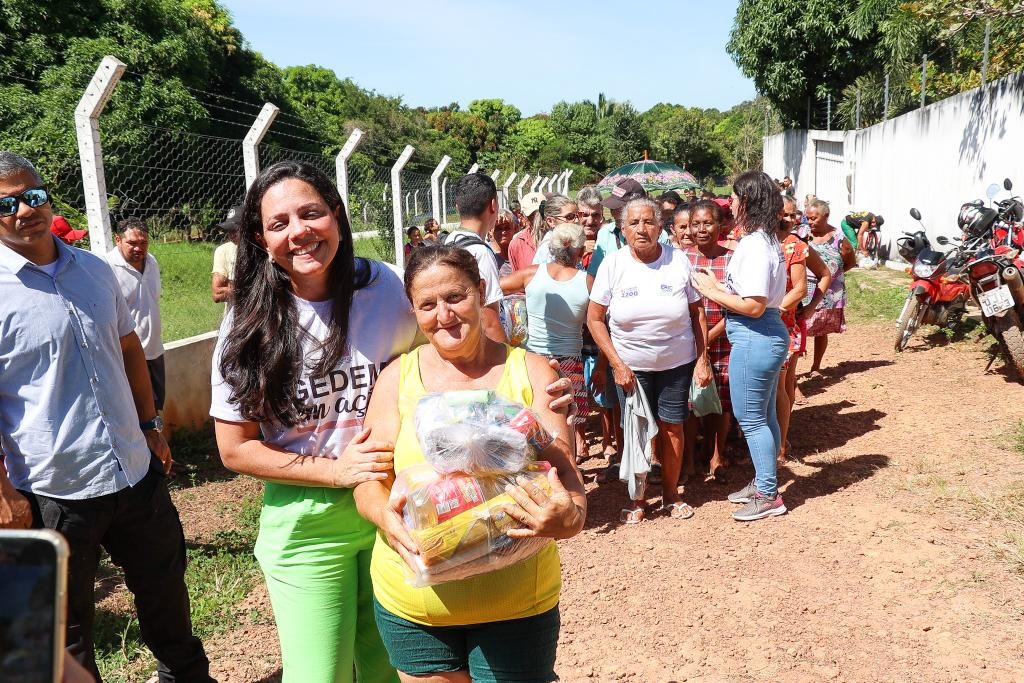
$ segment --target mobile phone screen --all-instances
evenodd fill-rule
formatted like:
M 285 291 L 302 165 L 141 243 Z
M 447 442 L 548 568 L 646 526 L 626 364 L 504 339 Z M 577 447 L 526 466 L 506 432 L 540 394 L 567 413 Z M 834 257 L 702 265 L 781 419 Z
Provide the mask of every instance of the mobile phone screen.
M 0 681 L 7 683 L 34 683 L 53 680 L 55 621 L 57 617 L 56 605 L 57 553 L 52 543 L 30 538 L 2 538 L 0 542 Z

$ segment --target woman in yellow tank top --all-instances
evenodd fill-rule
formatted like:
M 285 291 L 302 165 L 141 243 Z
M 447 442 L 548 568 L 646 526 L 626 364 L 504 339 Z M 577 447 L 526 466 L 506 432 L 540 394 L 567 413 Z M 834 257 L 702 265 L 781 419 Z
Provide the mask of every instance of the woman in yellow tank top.
M 556 440 L 540 457 L 550 462 L 550 495 L 533 486 L 509 488 L 517 504 L 505 509 L 523 527 L 509 532 L 509 536 L 566 539 L 581 531 L 587 511 L 583 480 L 571 456 L 570 431 L 565 415 L 551 410 L 542 400 L 534 404 L 533 386 L 546 387 L 557 376 L 543 357 L 487 339 L 481 325 L 483 287 L 474 257 L 464 250 L 446 245 L 414 251 L 405 274 L 405 286 L 419 325 L 429 342 L 389 365 L 377 380 L 365 420 L 373 439 L 394 442 L 394 473 L 425 460 L 412 423 L 417 402 L 426 393 L 470 389 L 493 389 L 500 397 L 529 406 Z M 454 681 L 555 681 L 554 666 L 559 624 L 560 565 L 553 540 L 533 557 L 495 572 L 424 588 L 414 588 L 405 583 L 407 559 L 417 553 L 416 545 L 402 524 L 401 507 L 389 505 L 390 481 L 368 481 L 355 488 L 358 511 L 379 528 L 370 568 L 378 627 L 392 662 L 403 681 Z

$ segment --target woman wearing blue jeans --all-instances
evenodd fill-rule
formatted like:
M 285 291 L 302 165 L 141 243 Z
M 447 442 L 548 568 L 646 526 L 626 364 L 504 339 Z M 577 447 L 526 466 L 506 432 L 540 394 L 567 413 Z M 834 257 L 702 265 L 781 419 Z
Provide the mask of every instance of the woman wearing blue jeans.
M 778 378 L 788 347 L 788 332 L 780 317 L 779 307 L 787 291 L 785 265 L 776 234 L 784 202 L 773 180 L 762 172 L 748 171 L 737 178 L 733 186 L 732 210 L 744 232 L 727 269 L 725 282 L 720 284 L 708 270 L 697 270 L 692 276 L 693 283 L 701 294 L 727 309 L 726 333 L 732 346 L 729 364 L 730 395 L 733 411 L 746 439 L 755 471 L 755 479 L 741 490 L 729 495 L 729 501 L 744 505 L 732 515 L 738 521 L 750 521 L 783 514 L 787 511 L 777 486 L 776 465 L 781 439 L 775 406 Z

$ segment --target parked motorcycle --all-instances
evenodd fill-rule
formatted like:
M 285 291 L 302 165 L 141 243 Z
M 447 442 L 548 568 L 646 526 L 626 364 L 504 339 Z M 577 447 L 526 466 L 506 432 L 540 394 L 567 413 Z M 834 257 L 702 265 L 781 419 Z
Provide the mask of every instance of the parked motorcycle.
M 966 309 L 966 302 L 971 293 L 970 286 L 962 279 L 963 261 L 959 246 L 946 253 L 934 250 L 924 230 L 912 233 L 905 232 L 904 237 L 897 239 L 897 247 L 902 257 L 912 264 L 910 290 L 897 322 L 896 351 L 900 352 L 905 349 L 912 336 L 922 324 L 931 324 L 953 328 L 959 323 Z M 914 207 L 909 213 L 920 223 L 921 213 Z M 941 237 L 937 240 L 940 245 L 949 245 L 949 239 Z
M 995 208 L 984 206 L 981 200 L 962 205 L 958 223 L 966 238 L 978 244 L 970 252 L 967 267 L 972 295 L 982 310 L 982 319 L 989 331 L 997 341 L 1008 363 L 1019 380 L 1024 378 L 1024 282 L 1021 272 L 1024 268 L 1021 252 L 1024 241 L 1024 204 L 1018 196 L 996 202 Z M 998 185 L 991 185 L 987 193 L 990 202 L 999 191 Z M 1007 178 L 1002 185 L 1005 190 L 1012 191 L 1012 182 Z

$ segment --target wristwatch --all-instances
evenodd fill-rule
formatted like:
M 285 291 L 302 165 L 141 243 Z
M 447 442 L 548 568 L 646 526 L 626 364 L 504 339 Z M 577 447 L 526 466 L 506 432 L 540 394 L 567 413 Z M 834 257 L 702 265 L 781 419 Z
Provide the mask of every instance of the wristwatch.
M 140 423 L 140 429 L 143 431 L 147 431 L 154 430 L 158 433 L 162 433 L 164 426 L 164 422 L 161 416 L 157 415 L 152 419 L 148 421 Z

